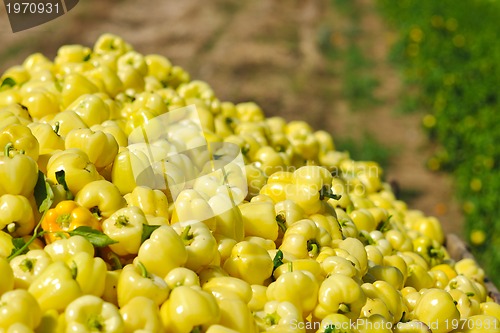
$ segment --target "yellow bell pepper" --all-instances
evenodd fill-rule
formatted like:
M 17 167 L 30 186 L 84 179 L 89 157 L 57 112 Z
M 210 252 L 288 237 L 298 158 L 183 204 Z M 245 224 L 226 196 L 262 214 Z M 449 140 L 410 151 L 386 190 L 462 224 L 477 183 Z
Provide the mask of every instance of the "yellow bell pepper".
M 132 206 L 118 209 L 110 216 L 102 222 L 102 230 L 106 235 L 117 242 L 117 243 L 109 245 L 112 251 L 119 255 L 124 256 L 130 254 L 137 254 L 141 245 L 144 225 L 147 225 L 147 221 L 145 216 L 141 210 L 137 207 Z M 101 199 L 106 200 L 107 196 L 103 195 Z
M 460 260 L 455 263 L 454 268 L 457 274 L 461 274 L 473 280 L 478 282 L 483 283 L 485 275 L 484 270 L 476 263 L 474 259 L 470 258 L 465 258 Z
M 59 128 L 59 124 L 57 124 L 53 127 L 46 123 L 34 122 L 27 125 L 39 143 L 39 147 L 40 153 L 55 150 L 64 150 L 65 144 L 63 138 L 58 134 Z
M 145 186 L 151 188 L 155 188 L 156 184 L 155 175 L 147 155 L 141 151 L 131 151 L 127 149 L 119 152 L 115 157 L 112 168 L 111 175 L 111 180 L 118 188 L 121 194 L 124 195 L 133 191 L 138 186 Z
M 500 304 L 497 303 L 492 301 L 488 301 L 480 303 L 480 314 L 492 316 L 500 320 Z
M 275 300 L 281 302 L 289 302 L 293 304 L 302 315 L 303 318 L 307 318 L 317 305 L 319 286 L 317 281 L 313 274 L 307 271 L 291 271 L 281 275 L 273 282 L 269 284 L 266 293 L 268 300 Z
M 389 312 L 389 316 L 385 317 L 387 321 L 391 322 L 395 324 L 401 320 L 405 310 L 406 310 L 403 306 L 403 300 L 401 295 L 398 290 L 393 287 L 390 283 L 381 280 L 370 283 L 364 283 L 361 287 L 366 297 L 373 299 L 380 299 L 387 308 Z
M 160 315 L 159 309 L 153 300 L 143 296 L 137 296 L 129 300 L 120 310 L 119 310 L 124 323 L 123 333 L 132 333 L 140 331 L 153 332 L 161 332 L 164 330 Z
M 122 269 L 117 269 L 115 270 L 107 270 L 104 280 L 105 288 L 101 298 L 107 302 L 111 303 L 118 306 L 118 296 L 117 289 L 118 281 L 122 271 Z
M 184 265 L 188 259 L 188 251 L 182 239 L 171 226 L 165 226 L 161 226 L 152 232 L 149 239 L 144 242 L 139 248 L 137 257 L 149 271 L 163 278 L 173 269 Z
M 475 299 L 466 293 L 459 289 L 454 289 L 448 291 L 453 299 L 462 319 L 467 318 L 471 316 L 480 314 L 480 303 Z
M 452 326 L 460 320 L 460 314 L 455 305 L 453 299 L 450 294 L 443 290 L 431 288 L 423 292 L 417 302 L 413 311 L 416 318 L 417 319 L 425 323 L 433 332 L 439 333 L 450 332 L 454 327 Z
M 138 207 L 147 215 L 157 216 L 162 217 L 169 219 L 169 203 L 167 198 L 165 194 L 158 190 L 154 190 L 148 187 L 144 186 L 136 186 L 131 193 L 127 193 L 124 198 L 129 206 L 134 206 Z
M 218 251 L 217 243 L 209 228 L 203 223 L 199 221 L 195 221 L 191 221 L 179 222 L 172 225 L 172 228 L 178 233 L 185 245 L 188 256 L 187 260 L 184 264 L 184 266 L 194 271 L 198 271 L 203 266 L 210 264 L 215 258 Z
M 197 220 L 201 221 L 207 225 L 211 231 L 216 231 L 216 221 L 214 213 L 208 202 L 208 198 L 204 197 L 201 193 L 193 189 L 187 189 L 180 192 L 180 193 L 175 200 L 174 207 L 171 218 L 171 223 L 173 224 L 179 221 Z
M 22 125 L 16 124 L 12 124 L 2 129 L 0 133 L 0 147 L 4 147 L 11 142 L 13 152 L 11 153 L 23 151 L 25 155 L 30 157 L 36 161 L 39 155 L 39 143 L 36 137 L 32 133 L 29 127 Z
M 40 275 L 52 262 L 52 260 L 48 253 L 40 249 L 38 250 L 29 250 L 26 254 L 15 257 L 9 262 L 13 272 L 13 282 L 16 289 L 27 289 L 36 277 Z M 4 281 L 5 284 L 2 284 L 2 286 L 10 285 Z M 8 273 L 4 275 L 4 280 L 8 275 Z M 1 270 L 6 272 L 8 271 L 3 269 Z
M 117 286 L 117 300 L 120 308 L 127 304 L 132 299 L 137 296 L 143 296 L 152 299 L 158 307 L 169 297 L 170 290 L 166 282 L 160 277 L 147 271 L 145 266 L 140 261 L 136 261 L 136 263 L 126 265 L 123 269 L 119 276 Z
M 59 311 L 64 311 L 68 304 L 82 295 L 81 289 L 78 283 L 75 279 L 74 271 L 66 264 L 60 261 L 55 261 L 44 269 L 38 277 L 34 279 L 28 289 L 29 292 L 35 297 L 43 313 L 51 308 Z
M 94 257 L 85 252 L 79 252 L 71 257 L 67 263 L 71 269 L 76 271 L 76 275 L 75 279 L 79 284 L 83 294 L 101 297 L 104 292 L 105 286 L 105 279 L 107 268 L 106 264 L 102 258 L 98 257 Z
M 217 301 L 220 312 L 220 319 L 217 324 L 219 324 L 237 331 L 243 333 L 258 333 L 259 331 L 257 324 L 254 319 L 253 315 L 248 308 L 246 303 L 239 299 L 223 299 Z
M 329 314 L 334 313 L 341 313 L 353 320 L 359 317 L 362 308 L 366 302 L 366 296 L 359 284 L 351 278 L 340 274 L 331 274 L 328 278 L 323 281 L 319 288 L 318 295 L 318 301 L 317 305 L 314 309 L 314 315 L 316 318 L 323 319 Z
M 62 86 L 61 96 L 61 100 L 62 108 L 65 109 L 79 97 L 85 94 L 90 94 L 98 92 L 98 88 L 91 82 L 81 74 L 74 72 L 64 76 L 64 80 Z
M 88 253 L 89 255 L 94 256 L 94 246 L 85 238 L 83 236 L 75 235 L 65 239 L 59 239 L 45 246 L 43 250 L 49 254 L 53 261 L 59 261 L 68 262 L 69 259 L 76 254 L 82 252 Z
M 201 326 L 207 327 L 218 322 L 220 317 L 220 310 L 215 298 L 211 293 L 202 290 L 198 288 L 185 286 L 180 286 L 172 290 L 168 299 L 161 305 L 160 314 L 162 321 L 167 332 L 188 333 Z
M 238 299 L 248 304 L 251 300 L 253 292 L 251 286 L 246 282 L 240 279 L 228 276 L 221 276 L 219 277 L 213 277 L 209 280 L 203 284 L 202 289 L 206 291 L 211 292 L 218 300 L 227 299 Z
M 99 231 L 101 229 L 101 225 L 95 216 L 87 208 L 80 206 L 77 202 L 70 200 L 65 200 L 58 203 L 56 207 L 49 209 L 42 219 L 41 224 L 42 229 L 45 231 L 44 238 L 47 244 L 49 244 L 60 238 L 64 235 L 68 236 L 67 232 L 75 229 L 81 226 L 88 226 Z
M 348 277 L 355 278 L 360 278 L 360 272 L 355 267 L 352 262 L 345 258 L 340 256 L 332 255 L 322 260 L 320 264 L 323 274 L 327 277 L 332 274 L 340 274 Z
M 12 151 L 13 147 L 12 143 L 9 143 L 4 146 L 4 155 L 0 157 L 0 175 L 2 175 L 2 181 L 0 185 L 0 195 L 8 194 L 17 195 L 28 197 L 32 194 L 38 178 L 38 167 L 34 159 L 27 155 L 21 153 L 14 155 Z
M 83 295 L 72 301 L 67 307 L 64 313 L 64 317 L 66 325 L 66 332 L 87 332 L 89 333 L 99 331 L 113 333 L 123 333 L 125 325 L 118 309 L 114 304 L 106 302 L 97 296 L 91 295 Z
M 255 236 L 262 237 L 275 241 L 278 236 L 278 225 L 275 212 L 274 204 L 270 202 L 249 202 L 241 204 L 238 206 L 241 212 L 245 232 L 245 236 Z
M 82 129 L 88 127 L 78 115 L 74 111 L 70 110 L 65 110 L 54 115 L 52 114 L 45 116 L 38 121 L 48 123 L 54 127 L 58 125 L 59 129 L 58 134 L 64 139 L 71 130 L 76 129 Z
M 116 155 L 117 155 L 119 146 L 114 137 L 110 134 L 100 131 L 95 132 L 87 127 L 83 129 L 73 129 L 65 137 L 65 149 L 76 148 L 80 149 L 86 153 L 90 160 L 98 169 L 102 169 L 109 165 L 113 162 Z
M 178 267 L 169 271 L 167 275 L 164 278 L 164 279 L 171 290 L 179 286 L 200 286 L 200 279 L 198 275 L 193 271 L 184 267 Z
M 459 289 L 468 295 L 473 299 L 475 299 L 479 303 L 486 301 L 486 295 L 480 286 L 480 285 L 476 284 L 473 280 L 468 279 L 465 275 L 458 275 L 450 280 L 448 284 L 445 288 L 446 291 L 450 291 L 455 289 Z
M 242 241 L 245 235 L 244 224 L 242 214 L 240 208 L 235 204 L 234 199 L 225 193 L 217 193 L 209 199 L 208 202 L 216 215 L 216 224 L 215 229 L 218 234 L 232 239 L 237 242 Z
M 5 229 L 12 235 L 17 237 L 27 235 L 31 233 L 35 226 L 35 221 L 31 205 L 28 199 L 21 195 L 3 194 L 5 195 L 0 196 L 0 229 Z
M 462 321 L 458 324 L 458 328 L 460 332 L 469 333 L 496 333 L 500 332 L 500 320 L 493 316 L 485 315 L 474 315 L 467 318 L 466 320 Z
M 0 270 L 2 273 L 2 275 L 0 279 L 0 295 L 4 294 L 4 293 L 13 289 L 14 289 L 16 278 L 16 276 L 13 269 L 13 266 L 9 265 L 9 263 L 6 258 L 2 257 L 0 257 Z
M 47 178 L 56 184 L 57 182 L 56 172 L 62 170 L 65 172 L 65 179 L 68 187 L 72 194 L 76 194 L 87 184 L 96 180 L 102 179 L 102 177 L 97 171 L 95 165 L 91 163 L 86 153 L 77 148 L 73 148 L 58 152 L 51 156 L 47 164 Z
M 302 315 L 292 303 L 288 302 L 268 301 L 265 305 L 263 310 L 254 314 L 255 317 L 260 330 L 270 331 L 273 332 L 282 329 L 288 332 L 305 332 L 304 328 Z
M 265 249 L 254 243 L 243 241 L 238 243 L 232 248 L 230 257 L 224 262 L 223 269 L 232 276 L 242 279 L 250 284 L 263 284 L 263 282 L 271 276 L 273 268 L 273 263 L 271 257 Z
M 29 329 L 33 330 L 40 324 L 42 312 L 40 307 L 33 295 L 24 289 L 17 289 L 6 292 L 0 296 L 0 327 L 10 332 L 9 328 L 16 324 L 23 324 Z
M 104 121 L 109 120 L 110 112 L 108 105 L 104 101 L 98 94 L 84 94 L 79 97 L 66 108 L 67 110 L 71 110 L 75 112 L 82 120 L 89 128 L 94 125 L 103 123 Z
M 332 241 L 331 237 L 326 230 L 321 227 L 318 227 L 314 221 L 308 219 L 304 219 L 294 223 L 286 229 L 280 248 L 282 251 L 290 254 L 297 258 L 306 258 L 310 257 L 313 258 L 317 257 L 320 251 L 323 246 L 330 246 Z
M 367 275 L 371 275 L 374 279 L 373 282 L 378 280 L 387 282 L 396 289 L 399 290 L 404 287 L 404 278 L 403 274 L 398 268 L 391 266 L 376 265 L 369 268 Z
M 119 189 L 112 183 L 106 180 L 94 180 L 96 181 L 89 182 L 76 193 L 75 200 L 79 205 L 88 209 L 97 215 L 99 219 L 105 219 L 109 218 L 117 211 L 122 208 L 126 207 L 126 202 L 120 193 Z

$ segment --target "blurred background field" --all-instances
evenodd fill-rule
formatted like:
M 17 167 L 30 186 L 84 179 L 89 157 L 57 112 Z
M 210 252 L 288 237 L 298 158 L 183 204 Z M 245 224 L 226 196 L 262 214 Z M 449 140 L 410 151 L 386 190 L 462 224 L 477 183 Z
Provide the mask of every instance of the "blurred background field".
M 289 120 L 306 120 L 316 129 L 324 129 L 333 134 L 338 150 L 349 150 L 354 159 L 378 161 L 384 168 L 385 180 L 397 183 L 399 195 L 409 206 L 439 218 L 447 232 L 456 233 L 469 242 L 472 231 L 476 253 L 492 277 L 500 262 L 500 256 L 495 249 L 500 229 L 496 208 L 499 200 L 498 147 L 498 90 L 500 49 L 494 45 L 500 28 L 496 25 L 500 4 L 492 0 L 457 1 L 405 0 L 290 0 L 285 2 L 244 0 L 182 1 L 82 0 L 72 11 L 50 23 L 16 34 L 11 33 L 4 7 L 0 11 L 0 72 L 22 62 L 26 56 L 40 51 L 52 59 L 61 45 L 78 43 L 91 46 L 101 33 L 110 32 L 122 36 L 140 53 L 160 53 L 188 71 L 192 78 L 207 81 L 221 100 L 258 102 L 268 116 L 279 115 Z

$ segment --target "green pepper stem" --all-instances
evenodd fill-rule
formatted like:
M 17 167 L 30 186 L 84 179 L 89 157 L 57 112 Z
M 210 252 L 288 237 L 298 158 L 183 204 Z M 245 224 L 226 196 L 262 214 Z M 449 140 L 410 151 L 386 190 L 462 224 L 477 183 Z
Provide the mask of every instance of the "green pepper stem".
M 338 312 L 342 314 L 350 312 L 350 308 L 348 304 L 342 303 L 340 305 L 339 303 L 339 307 Z
M 184 245 L 189 245 L 191 242 L 193 237 L 190 233 L 191 227 L 192 229 L 191 225 L 187 225 L 183 230 L 181 235 L 180 236 L 183 241 L 186 244 Z
M 287 228 L 286 223 L 285 213 L 284 212 L 280 212 L 277 216 L 276 214 L 276 221 L 279 228 L 283 233 L 286 232 Z
M 139 267 L 141 271 L 141 276 L 146 278 L 150 278 L 150 276 L 146 268 L 142 262 L 138 261 L 137 264 L 138 268 Z
M 9 157 L 11 150 L 15 149 L 14 148 L 14 147 L 13 143 L 10 142 L 6 144 L 4 148 L 4 156 Z
M 57 120 L 57 123 L 56 121 L 53 127 L 53 131 L 55 132 L 55 134 L 59 136 L 59 132 L 58 134 L 60 128 L 60 124 Z
M 324 185 L 319 191 L 320 196 L 320 200 L 324 200 L 326 198 L 338 200 L 341 198 L 341 195 L 334 194 L 331 189 L 331 187 Z

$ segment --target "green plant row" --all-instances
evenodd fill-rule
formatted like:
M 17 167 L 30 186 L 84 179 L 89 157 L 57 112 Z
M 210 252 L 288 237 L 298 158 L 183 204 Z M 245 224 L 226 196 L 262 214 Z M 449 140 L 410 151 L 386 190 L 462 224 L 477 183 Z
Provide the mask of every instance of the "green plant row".
M 435 1 L 431 0 L 378 0 L 379 8 L 388 21 L 400 36 L 393 49 L 392 58 L 401 64 L 407 84 L 417 86 L 418 95 L 415 107 L 426 112 L 422 122 L 431 137 L 441 148 L 429 162 L 429 167 L 435 170 L 443 170 L 451 172 L 455 176 L 456 194 L 462 204 L 465 217 L 465 231 L 474 253 L 496 284 L 500 284 L 500 213 L 500 51 L 498 46 L 500 7 L 500 2 L 492 0 L 468 0 L 464 1 L 448 0 Z

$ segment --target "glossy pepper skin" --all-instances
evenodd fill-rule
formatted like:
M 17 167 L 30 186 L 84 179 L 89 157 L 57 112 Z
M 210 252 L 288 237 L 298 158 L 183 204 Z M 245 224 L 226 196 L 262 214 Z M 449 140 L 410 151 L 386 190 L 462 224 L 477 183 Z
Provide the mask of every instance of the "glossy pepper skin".
M 29 329 L 33 330 L 38 326 L 41 320 L 42 311 L 34 296 L 24 289 L 17 289 L 6 292 L 0 296 L 0 327 L 6 329 L 16 324 L 23 324 Z
M 155 175 L 147 155 L 143 152 L 138 150 L 134 151 L 131 151 L 127 149 L 123 149 L 116 155 L 112 165 L 111 176 L 111 180 L 118 188 L 121 194 L 124 195 L 133 191 L 138 186 L 146 186 L 150 188 L 155 188 L 156 186 Z
M 17 195 L 28 197 L 32 194 L 38 178 L 38 167 L 34 159 L 27 155 L 21 153 L 19 154 L 13 154 L 13 147 L 12 143 L 8 143 L 4 146 L 4 152 L 3 156 L 0 156 L 0 174 L 2 178 L 2 182 L 0 184 L 0 195 L 8 194 Z
M 42 249 L 49 254 L 53 261 L 59 261 L 68 262 L 71 257 L 78 253 L 83 252 L 87 253 L 92 256 L 94 256 L 94 247 L 87 239 L 82 236 L 77 235 L 67 238 L 59 239 L 47 245 Z
M 270 202 L 250 202 L 241 204 L 238 206 L 241 212 L 245 232 L 245 236 L 253 236 L 264 237 L 272 240 L 276 240 L 278 236 L 278 224 L 276 220 L 276 216 L 274 206 L 274 204 Z
M 102 229 L 105 234 L 117 242 L 109 246 L 112 251 L 119 255 L 123 256 L 131 254 L 137 254 L 141 245 L 141 239 L 144 225 L 147 225 L 147 221 L 145 216 L 141 210 L 138 207 L 132 206 L 118 209 L 110 216 L 102 222 Z M 103 200 L 105 200 L 106 196 L 103 196 Z
M 441 333 L 448 332 L 453 329 L 452 324 L 454 322 L 458 322 L 460 318 L 460 314 L 455 305 L 451 296 L 446 291 L 434 288 L 430 288 L 423 293 L 418 300 L 413 311 L 416 318 L 429 326 L 432 330 L 432 332 Z
M 55 261 L 48 266 L 31 284 L 27 290 L 35 297 L 41 308 L 42 312 L 52 309 L 62 311 L 74 300 L 82 295 L 81 289 L 78 283 L 75 279 L 74 273 L 68 265 L 60 261 Z
M 318 298 L 319 285 L 314 275 L 307 271 L 290 271 L 281 275 L 273 282 L 268 287 L 266 293 L 268 300 L 275 300 L 281 302 L 287 301 L 293 304 L 303 316 L 305 318 L 313 311 L 317 304 Z
M 26 197 L 19 195 L 4 194 L 0 198 L 0 229 L 7 227 L 6 229 L 12 236 L 21 236 L 28 235 L 33 229 L 35 225 L 35 220 L 30 202 Z
M 164 330 L 160 315 L 159 309 L 153 300 L 143 296 L 136 296 L 130 300 L 119 310 L 124 323 L 124 333 L 132 333 L 141 330 L 149 332 L 161 332 Z
M 220 316 L 220 310 L 215 298 L 211 293 L 202 290 L 198 288 L 185 286 L 180 286 L 172 290 L 172 291 L 167 301 L 162 304 L 160 310 L 161 319 L 167 331 L 182 333 L 187 333 L 192 332 L 195 327 L 204 326 L 206 327 L 212 324 L 216 324 L 219 320 Z
M 175 230 L 170 226 L 164 225 L 153 231 L 149 239 L 144 242 L 139 248 L 137 257 L 149 271 L 163 278 L 173 269 L 184 265 L 187 261 L 189 255 L 183 240 Z
M 95 132 L 87 128 L 85 129 L 75 129 L 70 131 L 65 138 L 65 149 L 74 148 L 78 148 L 85 152 L 89 158 L 90 161 L 99 169 L 104 168 L 112 163 L 118 151 L 119 146 L 114 137 L 110 134 L 100 131 Z
M 27 289 L 34 279 L 44 271 L 52 262 L 52 260 L 48 253 L 40 249 L 36 250 L 31 250 L 27 253 L 13 258 L 10 263 L 13 273 L 13 283 L 16 288 Z
M 118 305 L 121 307 L 125 305 L 132 299 L 137 296 L 144 296 L 152 299 L 158 307 L 169 297 L 170 290 L 163 278 L 147 271 L 145 266 L 139 261 L 135 263 L 126 265 L 123 269 L 119 276 L 117 286 L 117 297 Z
M 106 264 L 102 258 L 98 257 L 94 257 L 85 252 L 79 252 L 71 257 L 67 262 L 70 268 L 76 272 L 75 279 L 79 284 L 83 294 L 101 297 L 105 289 L 105 280 L 107 269 Z
M 28 127 L 23 125 L 16 124 L 12 124 L 2 129 L 0 133 L 0 147 L 4 147 L 11 142 L 12 145 L 13 153 L 23 151 L 25 155 L 31 157 L 34 161 L 38 160 L 39 152 L 39 142 Z
M 102 179 L 102 176 L 98 172 L 94 164 L 90 162 L 89 158 L 85 152 L 77 148 L 73 148 L 57 152 L 51 156 L 47 164 L 47 178 L 57 184 L 56 171 L 65 170 L 65 179 L 68 187 L 72 194 L 74 195 L 80 191 L 85 185 L 93 181 Z
M 325 229 L 318 227 L 312 220 L 304 219 L 294 223 L 288 227 L 284 235 L 280 249 L 284 252 L 288 253 L 298 258 L 309 258 L 307 257 L 315 258 L 319 253 L 322 246 L 330 246 L 332 239 Z
M 332 274 L 320 285 L 318 295 L 318 304 L 314 310 L 314 316 L 320 319 L 324 318 L 330 313 L 340 313 L 352 319 L 358 318 L 360 312 L 366 301 L 366 296 L 359 284 L 351 278 L 340 274 Z
M 258 245 L 247 241 L 243 241 L 236 244 L 231 251 L 231 255 L 224 263 L 223 267 L 231 276 L 243 279 L 245 281 L 251 284 L 262 284 L 265 280 L 271 276 L 273 267 L 272 259 L 266 250 Z
M 47 232 L 44 234 L 44 238 L 48 245 L 49 244 L 62 237 L 57 233 L 62 233 L 68 236 L 67 232 L 75 229 L 81 226 L 88 226 L 99 231 L 101 228 L 100 224 L 97 219 L 87 208 L 83 207 L 76 202 L 71 200 L 64 200 L 57 204 L 57 206 L 48 210 L 43 219 L 41 225 L 42 229 Z
M 136 186 L 131 193 L 124 195 L 125 200 L 129 206 L 135 206 L 140 208 L 146 215 L 150 215 L 160 217 L 164 217 L 169 219 L 169 203 L 167 198 L 165 194 L 161 191 L 157 190 L 144 186 Z
M 123 320 L 117 307 L 113 304 L 104 301 L 99 297 L 92 295 L 83 295 L 71 302 L 67 307 L 64 313 L 64 317 L 66 325 L 66 332 L 93 332 L 97 331 L 113 333 L 119 333 L 123 332 L 124 328 Z
M 185 267 L 194 271 L 198 271 L 202 266 L 209 265 L 216 257 L 218 253 L 217 248 L 217 243 L 209 228 L 203 223 L 199 221 L 187 221 L 183 222 L 179 222 L 171 226 L 180 236 L 185 245 L 188 256 L 187 260 L 184 265 Z
M 80 205 L 88 209 L 97 215 L 101 219 L 105 219 L 109 217 L 118 210 L 126 206 L 126 202 L 115 185 L 107 180 L 95 180 L 85 185 L 75 196 L 75 201 Z

